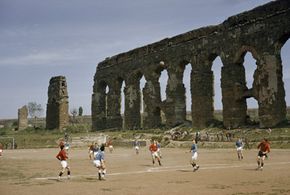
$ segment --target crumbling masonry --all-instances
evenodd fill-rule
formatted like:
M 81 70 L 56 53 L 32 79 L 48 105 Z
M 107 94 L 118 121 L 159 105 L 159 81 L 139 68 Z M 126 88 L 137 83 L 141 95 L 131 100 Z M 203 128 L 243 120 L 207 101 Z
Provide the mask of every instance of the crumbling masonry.
M 151 128 L 160 126 L 161 122 L 160 111 L 165 112 L 166 124 L 171 127 L 184 122 L 186 118 L 185 101 L 185 88 L 182 81 L 185 65 L 190 64 L 192 68 L 191 77 L 191 94 L 192 102 L 191 109 L 193 127 L 206 127 L 213 118 L 213 99 L 214 93 L 212 64 L 216 57 L 220 57 L 223 64 L 221 78 L 223 113 L 223 126 L 235 128 L 246 124 L 247 110 L 246 99 L 252 97 L 257 100 L 259 107 L 260 127 L 273 127 L 286 119 L 286 113 L 285 92 L 282 77 L 282 64 L 280 52 L 283 46 L 290 36 L 290 0 L 277 0 L 243 13 L 231 17 L 219 25 L 205 27 L 156 42 L 106 59 L 98 64 L 96 73 L 94 77 L 94 84 L 92 98 L 92 122 L 94 130 L 112 128 L 141 129 L 141 116 L 140 111 L 141 93 L 139 85 L 142 75 L 147 80 L 143 92 L 144 109 L 143 120 L 143 128 Z M 244 57 L 247 52 L 251 53 L 256 61 L 256 68 L 254 76 L 253 88 L 247 89 L 245 77 Z M 166 69 L 169 76 L 166 91 L 166 100 L 161 102 L 159 77 L 162 70 Z M 121 115 L 121 85 L 125 82 L 125 102 L 124 125 Z M 106 93 L 106 88 L 110 89 Z
M 48 99 L 46 115 L 46 129 L 60 129 L 60 130 L 68 124 L 69 117 L 68 112 L 68 96 L 66 78 L 63 76 L 58 76 L 56 77 L 52 77 L 50 80 L 48 90 Z
M 23 106 L 22 108 L 18 109 L 18 130 L 22 130 L 27 128 L 28 126 L 28 110 L 27 106 Z

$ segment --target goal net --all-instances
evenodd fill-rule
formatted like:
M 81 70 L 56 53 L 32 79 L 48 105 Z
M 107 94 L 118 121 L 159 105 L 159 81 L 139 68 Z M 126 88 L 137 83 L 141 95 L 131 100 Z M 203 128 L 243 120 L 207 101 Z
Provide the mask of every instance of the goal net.
M 2 137 L 1 135 L 0 140 L 1 145 L 2 143 L 3 149 L 14 149 L 18 146 L 16 146 L 14 137 Z

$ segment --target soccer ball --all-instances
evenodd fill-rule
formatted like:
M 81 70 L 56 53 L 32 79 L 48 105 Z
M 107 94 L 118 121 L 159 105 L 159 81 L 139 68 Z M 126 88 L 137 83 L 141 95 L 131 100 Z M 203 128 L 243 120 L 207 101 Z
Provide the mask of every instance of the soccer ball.
M 164 61 L 160 61 L 159 63 L 161 67 L 162 65 L 162 67 L 166 65 L 165 64 Z

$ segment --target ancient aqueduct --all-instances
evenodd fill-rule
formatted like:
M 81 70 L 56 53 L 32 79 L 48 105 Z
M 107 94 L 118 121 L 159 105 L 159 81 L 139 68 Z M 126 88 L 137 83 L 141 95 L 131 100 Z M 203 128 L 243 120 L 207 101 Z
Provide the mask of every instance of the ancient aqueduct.
M 219 25 L 205 27 L 156 42 L 106 59 L 98 64 L 94 79 L 94 84 L 92 98 L 92 114 L 93 130 L 116 128 L 137 129 L 143 124 L 143 128 L 153 128 L 161 125 L 161 110 L 165 114 L 167 126 L 172 127 L 186 121 L 185 88 L 182 80 L 185 66 L 190 64 L 192 69 L 190 82 L 192 103 L 191 107 L 192 127 L 206 127 L 213 118 L 213 98 L 214 94 L 212 65 L 215 58 L 219 56 L 222 62 L 221 79 L 223 114 L 223 126 L 235 128 L 246 124 L 247 110 L 246 98 L 253 97 L 257 100 L 261 127 L 270 127 L 275 126 L 286 119 L 286 113 L 285 92 L 282 72 L 281 49 L 290 36 L 290 0 L 279 0 L 264 5 L 247 12 L 232 16 Z M 247 89 L 245 77 L 244 58 L 247 52 L 251 53 L 256 61 L 256 69 L 254 73 L 254 80 L 252 88 Z M 159 77 L 164 68 L 168 73 L 168 80 L 166 90 L 166 100 L 161 101 Z M 142 124 L 140 111 L 141 93 L 139 84 L 142 76 L 146 79 L 143 95 L 144 111 Z M 125 81 L 125 101 L 124 124 L 121 114 L 121 85 Z M 108 86 L 109 91 L 105 92 Z

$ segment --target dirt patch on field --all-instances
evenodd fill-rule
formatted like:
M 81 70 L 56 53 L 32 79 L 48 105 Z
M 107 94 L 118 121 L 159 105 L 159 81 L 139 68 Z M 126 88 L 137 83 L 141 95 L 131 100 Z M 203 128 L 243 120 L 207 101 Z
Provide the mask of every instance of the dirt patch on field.
M 194 173 L 189 163 L 190 155 L 187 149 L 172 149 L 174 148 L 163 149 L 162 166 L 152 165 L 151 158 L 147 148 L 142 148 L 139 155 L 136 155 L 133 149 L 118 148 L 112 153 L 106 152 L 106 157 L 108 173 L 105 181 L 101 181 L 97 180 L 97 171 L 88 157 L 87 149 L 73 149 L 69 151 L 70 158 L 69 162 L 72 172 L 72 178 L 68 181 L 64 175 L 62 181 L 58 181 L 57 177 L 60 167 L 59 163 L 55 157 L 59 149 L 49 149 L 6 150 L 0 160 L 0 195 L 21 195 L 72 194 L 165 194 L 229 194 L 233 195 L 258 194 L 290 194 L 289 177 L 290 179 L 290 150 L 272 150 L 269 159 L 267 160 L 263 171 L 255 171 L 256 165 L 255 161 L 257 150 L 248 150 L 244 151 L 245 158 L 241 161 L 237 160 L 236 154 L 234 149 L 199 150 L 199 161 L 200 169 Z

